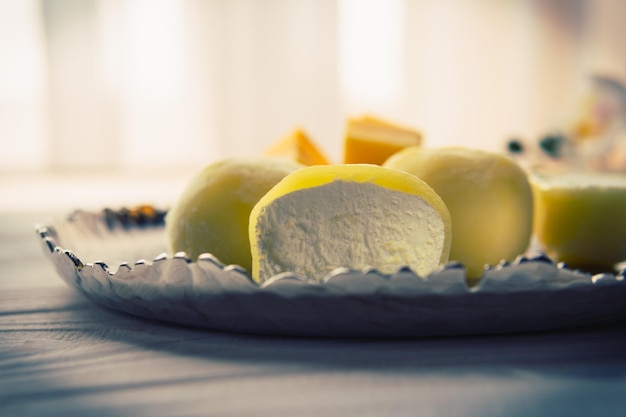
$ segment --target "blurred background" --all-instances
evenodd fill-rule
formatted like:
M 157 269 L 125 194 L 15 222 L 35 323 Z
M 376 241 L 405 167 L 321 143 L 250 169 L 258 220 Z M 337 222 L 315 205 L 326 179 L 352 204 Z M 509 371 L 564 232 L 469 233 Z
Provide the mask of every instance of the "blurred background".
M 345 118 L 367 112 L 422 130 L 427 146 L 458 144 L 500 151 L 511 136 L 533 141 L 550 129 L 558 129 L 570 117 L 590 76 L 599 73 L 626 80 L 626 0 L 85 0 L 0 0 L 0 210 L 89 207 L 146 202 L 169 204 L 191 175 L 215 159 L 235 155 L 256 155 L 296 127 L 302 127 L 333 162 L 340 162 Z

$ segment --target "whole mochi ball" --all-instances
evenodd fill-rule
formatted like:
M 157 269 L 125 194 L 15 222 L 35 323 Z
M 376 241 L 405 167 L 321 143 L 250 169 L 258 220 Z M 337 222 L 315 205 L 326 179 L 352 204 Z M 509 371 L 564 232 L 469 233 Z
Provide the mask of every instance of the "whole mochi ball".
M 503 260 L 509 261 L 528 250 L 532 231 L 533 205 L 532 189 L 526 174 L 513 160 L 501 154 L 460 147 L 431 148 L 411 147 L 399 152 L 388 159 L 383 166 L 409 172 L 424 180 L 437 192 L 449 209 L 452 221 L 452 240 L 449 260 L 464 263 L 469 281 L 481 278 L 485 264 L 494 265 Z
M 251 267 L 251 254 L 248 233 L 249 216 L 253 207 L 265 193 L 288 174 L 304 166 L 291 160 L 266 157 L 254 158 L 228 158 L 208 165 L 192 180 L 183 192 L 177 203 L 166 215 L 166 230 L 171 252 L 184 252 L 194 261 L 201 253 L 211 253 L 224 263 L 238 265 L 250 271 Z

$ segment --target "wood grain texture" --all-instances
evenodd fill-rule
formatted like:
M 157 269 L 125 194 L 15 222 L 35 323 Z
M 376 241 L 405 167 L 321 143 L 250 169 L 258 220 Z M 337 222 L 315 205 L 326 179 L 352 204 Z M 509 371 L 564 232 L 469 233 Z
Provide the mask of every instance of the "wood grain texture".
M 425 415 L 448 416 L 623 416 L 626 409 L 626 325 L 570 331 L 489 337 L 370 340 L 284 338 L 224 333 L 165 325 L 102 309 L 64 285 L 42 256 L 30 225 L 23 230 L 15 225 L 17 217 L 0 217 L 0 246 L 3 250 L 16 244 L 23 249 L 4 256 L 0 265 L 0 416 L 402 416 Z

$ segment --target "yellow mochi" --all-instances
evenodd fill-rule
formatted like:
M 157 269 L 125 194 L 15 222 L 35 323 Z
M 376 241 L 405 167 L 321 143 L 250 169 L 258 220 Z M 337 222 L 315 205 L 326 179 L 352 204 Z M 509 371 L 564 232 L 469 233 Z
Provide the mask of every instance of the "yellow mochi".
M 511 159 L 500 154 L 458 147 L 442 148 L 433 148 L 411 147 L 397 153 L 385 162 L 384 166 L 405 171 L 420 177 L 432 187 L 441 197 L 449 209 L 452 220 L 453 234 L 450 255 L 450 261 L 459 261 L 465 265 L 468 278 L 472 280 L 481 276 L 486 264 L 494 265 L 503 260 L 512 260 L 527 250 L 530 242 L 533 212 L 532 191 L 525 172 Z
M 571 267 L 594 272 L 610 272 L 616 263 L 626 260 L 626 175 L 594 173 L 567 173 L 548 175 L 535 175 L 531 177 L 535 199 L 535 208 L 534 231 L 543 249 L 556 260 L 565 262 Z
M 251 212 L 249 225 L 252 259 L 252 278 L 261 283 L 282 272 L 292 272 L 313 280 L 319 280 L 338 267 L 361 269 L 372 267 L 384 273 L 393 273 L 403 266 L 409 266 L 418 274 L 425 275 L 447 261 L 451 238 L 451 226 L 449 213 L 441 198 L 423 181 L 410 174 L 373 165 L 354 164 L 307 167 L 288 175 L 259 200 Z
M 248 270 L 251 270 L 251 257 L 248 236 L 248 223 L 251 209 L 266 192 L 288 174 L 304 166 L 298 163 L 276 158 L 260 157 L 256 158 L 232 158 L 219 161 L 208 166 L 192 180 L 184 191 L 176 205 L 166 215 L 166 230 L 172 252 L 184 252 L 192 259 L 196 259 L 201 253 L 211 253 L 226 264 L 236 264 Z

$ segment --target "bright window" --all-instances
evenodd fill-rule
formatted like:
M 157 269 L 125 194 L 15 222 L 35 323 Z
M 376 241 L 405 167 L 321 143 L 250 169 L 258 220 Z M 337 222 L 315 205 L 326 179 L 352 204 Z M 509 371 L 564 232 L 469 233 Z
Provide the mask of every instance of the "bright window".
M 297 126 L 303 126 L 334 161 L 341 159 L 341 139 L 344 117 L 359 112 L 373 112 L 422 129 L 430 145 L 461 144 L 497 149 L 510 134 L 532 136 L 550 127 L 564 103 L 573 100 L 576 83 L 597 65 L 624 76 L 626 51 L 624 27 L 618 18 L 626 12 L 624 2 L 521 2 L 516 0 L 463 2 L 451 0 L 414 1 L 404 0 L 276 0 L 270 1 L 112 0 L 74 1 L 0 0 L 0 172 L 160 172 L 191 170 L 224 156 L 259 154 L 268 145 Z

